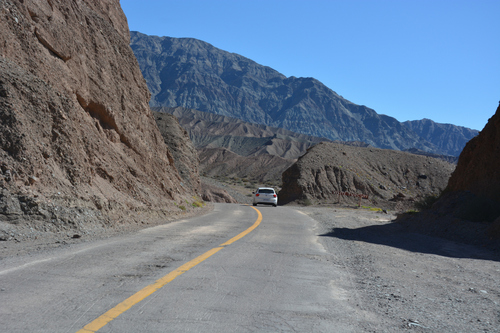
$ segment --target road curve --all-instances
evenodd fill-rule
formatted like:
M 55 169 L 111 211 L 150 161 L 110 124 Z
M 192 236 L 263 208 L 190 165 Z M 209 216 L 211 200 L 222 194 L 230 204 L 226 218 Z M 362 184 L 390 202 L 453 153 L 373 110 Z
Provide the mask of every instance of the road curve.
M 329 255 L 319 243 L 314 220 L 292 208 L 260 206 L 255 210 L 250 206 L 230 204 L 217 204 L 212 212 L 203 216 L 181 220 L 128 235 L 90 243 L 84 243 L 35 255 L 0 261 L 0 322 L 4 332 L 76 332 L 83 329 L 107 312 L 126 300 L 188 264 L 190 268 L 179 274 L 99 327 L 87 331 L 112 332 L 307 332 L 356 331 L 354 324 L 344 318 L 352 316 L 353 309 L 347 308 L 345 300 L 356 295 L 350 295 L 339 285 L 348 286 L 350 278 L 342 268 L 331 264 Z M 207 253 L 211 254 L 194 265 L 188 263 Z M 261 222 L 257 223 L 260 212 L 262 216 Z

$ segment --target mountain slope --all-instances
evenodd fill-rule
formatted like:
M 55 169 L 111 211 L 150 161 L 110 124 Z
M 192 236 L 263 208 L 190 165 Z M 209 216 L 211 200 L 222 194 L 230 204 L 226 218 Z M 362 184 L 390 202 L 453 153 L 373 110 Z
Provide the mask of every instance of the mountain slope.
M 249 122 L 288 129 L 292 131 L 335 140 L 348 141 L 363 141 L 375 147 L 403 150 L 413 148 L 436 153 L 444 153 L 433 144 L 423 139 L 410 129 L 391 117 L 380 115 L 368 107 L 357 105 L 343 98 L 314 78 L 305 78 L 287 77 L 268 67 L 260 65 L 245 57 L 218 49 L 207 43 L 196 39 L 149 36 L 136 32 L 131 32 L 131 46 L 135 54 L 152 95 L 151 106 L 185 107 L 238 118 Z
M 238 119 L 184 108 L 162 108 L 153 108 L 155 117 L 161 132 L 165 135 L 171 135 L 170 130 L 164 124 L 165 120 L 177 117 L 181 126 L 185 128 L 196 147 L 200 158 L 199 173 L 212 177 L 233 178 L 244 178 L 253 182 L 273 184 L 279 184 L 281 180 L 281 173 L 309 148 L 325 139 L 313 137 L 267 126 L 251 124 Z M 178 166 L 182 176 L 189 174 L 190 170 Z M 182 155 L 183 151 L 174 148 L 172 150 L 175 159 L 177 150 Z M 183 160 L 182 156 L 178 156 L 178 161 Z
M 478 135 L 479 131 L 459 126 L 448 124 L 443 124 L 437 123 L 429 119 L 421 119 L 423 120 L 405 121 L 403 124 L 423 138 L 433 144 L 441 150 L 446 152 L 452 156 L 459 156 L 464 147 L 469 140 Z
M 310 147 L 327 139 L 310 136 L 296 133 L 279 128 L 274 128 L 268 126 L 248 123 L 238 119 L 190 109 L 182 108 L 153 107 L 153 109 L 156 119 L 165 113 L 171 114 L 178 118 L 179 122 L 183 128 L 187 130 L 190 138 L 193 142 L 196 148 L 224 148 L 230 150 L 239 155 L 244 156 L 248 156 L 266 154 L 274 155 L 288 159 L 295 159 L 302 155 Z
M 223 148 L 207 148 L 199 150 L 200 164 L 200 168 L 205 175 L 211 177 L 247 178 L 251 181 L 270 184 L 276 186 L 280 185 L 281 173 L 294 163 L 292 160 L 288 160 L 274 155 L 242 156 L 238 155 L 233 152 Z

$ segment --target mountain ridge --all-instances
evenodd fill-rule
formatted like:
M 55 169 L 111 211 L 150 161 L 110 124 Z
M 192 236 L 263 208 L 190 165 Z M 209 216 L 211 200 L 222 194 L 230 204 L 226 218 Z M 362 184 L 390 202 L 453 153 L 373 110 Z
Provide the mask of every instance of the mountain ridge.
M 208 43 L 192 38 L 178 38 L 150 36 L 137 32 L 131 32 L 131 47 L 135 54 L 152 95 L 151 106 L 184 107 L 238 118 L 248 122 L 283 128 L 294 132 L 341 141 L 363 141 L 375 147 L 402 150 L 413 148 L 437 154 L 451 154 L 417 134 L 410 128 L 392 117 L 380 114 L 365 106 L 352 103 L 314 78 L 287 77 L 271 68 L 257 63 L 243 56 L 221 50 Z
M 435 122 L 430 119 L 425 118 L 420 120 L 406 121 L 402 123 L 422 137 L 435 145 L 439 148 L 444 151 L 450 152 L 450 155 L 455 156 L 459 156 L 464 147 L 468 141 L 479 134 L 479 131 L 461 126 Z
M 194 144 L 196 148 L 225 148 L 231 150 L 239 155 L 244 156 L 267 154 L 275 155 L 289 159 L 295 159 L 302 155 L 308 148 L 323 141 L 329 141 L 328 139 L 315 137 L 296 133 L 280 128 L 275 128 L 263 125 L 248 123 L 236 118 L 228 117 L 180 107 L 175 108 L 161 107 L 152 107 L 153 112 L 158 116 L 164 113 L 171 114 L 177 117 L 181 126 L 188 131 L 190 139 Z

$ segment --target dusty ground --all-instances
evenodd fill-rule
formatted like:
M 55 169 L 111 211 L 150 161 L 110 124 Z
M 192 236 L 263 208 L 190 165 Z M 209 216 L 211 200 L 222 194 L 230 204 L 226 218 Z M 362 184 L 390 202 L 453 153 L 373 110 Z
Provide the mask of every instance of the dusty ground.
M 391 222 L 396 216 L 363 209 L 328 207 L 300 207 L 295 207 L 320 222 L 318 233 L 320 240 L 332 255 L 332 264 L 345 268 L 353 277 L 356 290 L 352 295 L 345 295 L 359 310 L 361 320 L 366 312 L 375 312 L 378 317 L 378 325 L 367 324 L 366 332 L 399 332 L 403 331 L 426 332 L 500 332 L 500 254 L 496 252 L 439 238 L 408 232 L 400 225 Z

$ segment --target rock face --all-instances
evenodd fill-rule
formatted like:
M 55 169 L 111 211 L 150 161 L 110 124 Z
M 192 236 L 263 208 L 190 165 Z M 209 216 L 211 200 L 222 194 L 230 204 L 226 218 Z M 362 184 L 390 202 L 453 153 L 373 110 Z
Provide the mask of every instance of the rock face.
M 378 114 L 373 110 L 365 106 L 357 105 L 345 99 L 313 78 L 286 77 L 273 69 L 260 65 L 245 57 L 218 49 L 207 43 L 196 39 L 149 36 L 136 32 L 131 32 L 131 44 L 152 95 L 151 106 L 183 107 L 241 119 L 247 122 L 282 128 L 295 132 L 333 140 L 365 142 L 375 147 L 399 150 L 415 148 L 428 152 L 440 154 L 457 154 L 458 144 L 440 142 L 441 149 L 392 117 Z
M 494 116 L 490 118 L 487 124 L 478 136 L 469 141 L 460 155 L 456 169 L 450 179 L 447 189 L 451 191 L 469 191 L 478 196 L 487 198 L 496 201 L 500 207 L 500 107 L 499 105 Z
M 153 112 L 157 124 L 166 144 L 173 155 L 174 163 L 182 179 L 181 186 L 186 188 L 190 192 L 195 193 L 199 193 L 201 189 L 201 182 L 199 176 L 199 162 L 198 153 L 192 142 L 189 138 L 188 132 L 180 126 L 178 119 L 173 115 L 165 113 Z
M 210 184 L 204 183 L 202 181 L 201 190 L 201 196 L 204 201 L 212 202 L 225 203 L 237 203 L 237 201 L 225 190 Z
M 2 190 L 0 206 L 0 218 L 11 221 L 30 220 L 34 229 L 59 230 L 63 228 L 90 228 L 90 224 L 135 218 L 135 211 L 148 211 L 167 215 L 178 210 L 173 202 L 193 193 L 180 185 L 181 179 L 174 165 L 173 157 L 164 143 L 148 105 L 150 95 L 133 53 L 129 46 L 129 33 L 126 19 L 117 0 L 27 0 L 23 1 L 1 1 L 0 7 L 0 116 L 2 123 L 0 130 L 0 183 Z M 49 226 L 35 221 L 51 221 Z
M 324 142 L 317 145 L 312 148 L 292 166 L 283 173 L 283 187 L 279 194 L 280 203 L 284 204 L 295 201 L 302 202 L 308 199 L 312 203 L 329 203 L 352 198 L 344 195 L 339 196 L 339 192 L 367 195 L 369 201 L 381 208 L 395 208 L 397 202 L 414 201 L 431 194 L 437 194 L 446 187 L 449 178 L 455 166 L 439 159 L 390 150 L 349 146 L 341 144 Z
M 420 214 L 404 215 L 398 218 L 397 223 L 404 226 L 409 230 L 449 239 L 459 243 L 466 243 L 490 249 L 500 253 L 500 149 L 500 105 L 482 131 L 474 138 L 468 142 L 459 157 L 457 165 L 449 180 L 447 187 L 442 196 L 428 210 L 424 210 Z

